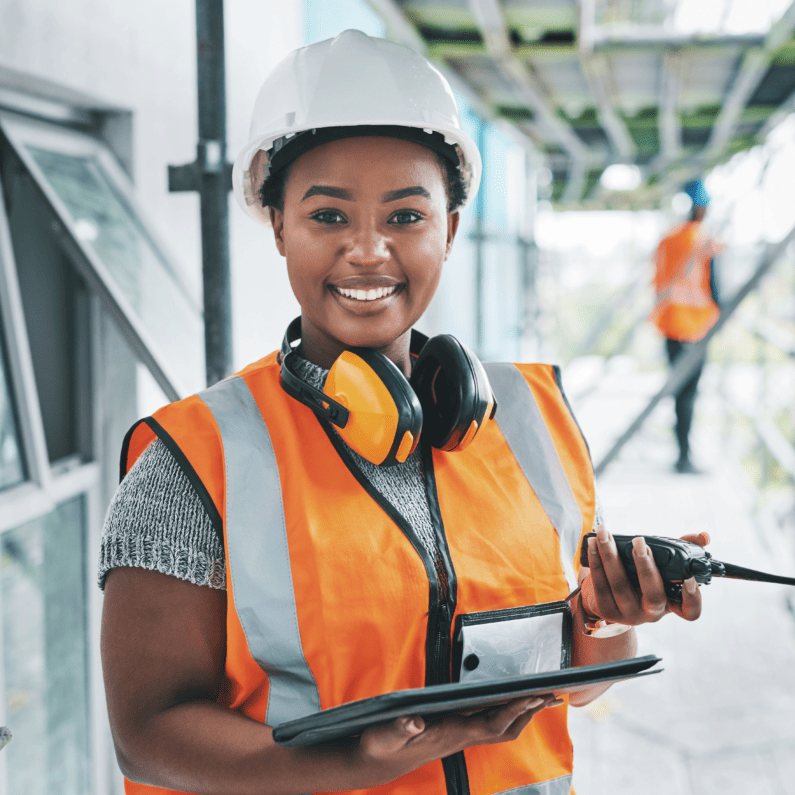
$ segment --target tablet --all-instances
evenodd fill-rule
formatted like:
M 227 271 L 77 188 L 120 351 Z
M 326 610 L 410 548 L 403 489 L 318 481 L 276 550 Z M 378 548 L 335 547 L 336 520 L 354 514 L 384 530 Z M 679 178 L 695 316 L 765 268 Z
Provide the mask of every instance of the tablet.
M 398 691 L 348 703 L 281 724 L 274 728 L 273 737 L 276 742 L 287 747 L 306 746 L 337 741 L 359 735 L 367 728 L 408 715 L 420 715 L 424 718 L 460 710 L 474 710 L 492 707 L 516 698 L 553 693 L 557 696 L 586 689 L 596 684 L 610 683 L 660 672 L 662 668 L 650 669 L 662 659 L 652 655 L 589 666 L 568 668 L 506 679 L 486 681 L 445 684 Z

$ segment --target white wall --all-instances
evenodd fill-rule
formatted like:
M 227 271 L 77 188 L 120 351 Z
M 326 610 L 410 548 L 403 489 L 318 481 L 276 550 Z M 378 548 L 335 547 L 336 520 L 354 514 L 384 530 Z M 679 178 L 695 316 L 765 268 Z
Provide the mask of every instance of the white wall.
M 197 194 L 169 194 L 167 187 L 167 166 L 194 160 L 197 138 L 195 0 L 138 0 L 134 3 L 115 0 L 0 0 L 0 63 L 133 111 L 134 179 L 146 210 L 192 284 L 201 289 L 201 256 Z M 260 84 L 272 67 L 290 51 L 304 43 L 304 2 L 226 0 L 227 89 L 229 158 L 233 158 L 247 139 L 251 108 Z M 286 323 L 297 311 L 282 262 L 268 233 L 243 216 L 230 196 L 235 353 L 237 367 L 277 347 Z
M 270 229 L 259 226 L 239 209 L 234 199 L 230 197 L 233 276 L 233 299 L 236 366 L 241 366 L 279 347 L 287 323 L 300 312 L 289 285 L 284 262 L 276 249 Z M 265 77 L 278 62 L 294 49 L 304 44 L 304 3 L 300 0 L 279 3 L 275 0 L 227 0 L 227 35 L 228 135 L 230 159 L 247 143 L 251 113 L 256 95 Z

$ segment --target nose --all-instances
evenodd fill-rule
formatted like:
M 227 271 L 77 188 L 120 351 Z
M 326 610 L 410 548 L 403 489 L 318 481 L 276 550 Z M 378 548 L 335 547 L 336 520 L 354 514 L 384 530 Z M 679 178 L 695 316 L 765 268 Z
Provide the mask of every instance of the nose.
M 371 267 L 383 264 L 389 260 L 389 250 L 386 237 L 376 228 L 368 224 L 355 231 L 349 244 L 346 249 L 344 257 L 346 262 L 353 265 Z

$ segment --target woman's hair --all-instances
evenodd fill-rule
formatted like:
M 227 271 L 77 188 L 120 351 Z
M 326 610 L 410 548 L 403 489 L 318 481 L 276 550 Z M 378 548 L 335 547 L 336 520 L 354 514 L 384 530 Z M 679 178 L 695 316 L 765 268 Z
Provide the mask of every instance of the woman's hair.
M 466 188 L 464 179 L 459 169 L 445 157 L 438 153 L 434 153 L 446 176 L 445 185 L 448 202 L 448 213 L 455 212 L 464 202 L 466 198 Z M 266 178 L 259 192 L 259 196 L 263 207 L 273 207 L 283 213 L 284 207 L 284 188 L 290 172 L 291 163 L 279 171 Z

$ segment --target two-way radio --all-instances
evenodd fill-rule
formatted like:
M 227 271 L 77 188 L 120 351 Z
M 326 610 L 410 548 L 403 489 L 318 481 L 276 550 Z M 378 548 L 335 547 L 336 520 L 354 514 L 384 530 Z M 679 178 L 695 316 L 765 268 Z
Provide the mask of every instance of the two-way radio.
M 656 564 L 662 576 L 668 598 L 678 602 L 682 601 L 682 585 L 684 580 L 694 576 L 699 584 L 705 585 L 710 583 L 713 577 L 717 577 L 791 585 L 795 586 L 795 578 L 780 576 L 757 571 L 714 559 L 711 554 L 695 543 L 673 538 L 650 536 L 642 536 L 653 555 Z M 635 588 L 640 587 L 633 554 L 632 539 L 638 536 L 613 535 L 618 552 L 630 581 Z M 595 537 L 595 533 L 588 533 L 583 538 L 580 561 L 583 566 L 588 566 L 588 538 Z

